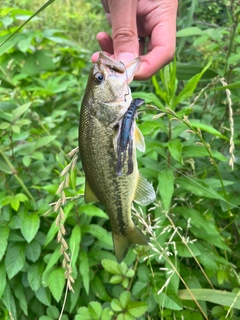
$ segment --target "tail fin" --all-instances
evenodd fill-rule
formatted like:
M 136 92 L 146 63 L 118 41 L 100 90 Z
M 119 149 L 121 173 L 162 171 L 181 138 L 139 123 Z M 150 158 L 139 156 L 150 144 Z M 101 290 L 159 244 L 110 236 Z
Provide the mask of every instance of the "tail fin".
M 146 237 L 139 228 L 134 225 L 134 228 L 127 233 L 126 235 L 120 236 L 113 233 L 113 239 L 115 254 L 118 262 L 121 263 L 125 257 L 131 245 L 137 244 L 142 245 L 148 245 L 148 241 Z

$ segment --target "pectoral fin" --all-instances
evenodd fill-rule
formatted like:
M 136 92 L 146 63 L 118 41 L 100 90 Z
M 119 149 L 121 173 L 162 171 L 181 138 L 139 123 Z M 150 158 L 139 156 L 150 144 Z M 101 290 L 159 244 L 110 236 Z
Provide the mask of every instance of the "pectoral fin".
M 141 152 L 145 152 L 145 143 L 144 138 L 142 134 L 142 133 L 139 128 L 135 125 L 134 132 L 135 144 L 137 149 Z
M 148 205 L 154 201 L 156 197 L 156 195 L 152 185 L 142 176 L 139 174 L 137 187 L 135 191 L 134 200 L 137 203 L 144 206 Z
M 84 199 L 86 204 L 90 203 L 91 202 L 99 202 L 98 198 L 96 196 L 92 190 L 87 180 L 85 182 L 85 188 Z

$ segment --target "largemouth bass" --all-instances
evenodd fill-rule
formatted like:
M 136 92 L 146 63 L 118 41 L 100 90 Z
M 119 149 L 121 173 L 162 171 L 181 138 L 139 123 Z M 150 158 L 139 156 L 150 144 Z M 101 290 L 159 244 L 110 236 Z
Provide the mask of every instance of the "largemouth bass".
M 124 259 L 130 246 L 136 244 L 145 245 L 149 244 L 147 238 L 133 222 L 131 216 L 131 210 L 132 200 L 142 205 L 147 205 L 154 201 L 155 197 L 155 193 L 151 184 L 139 174 L 136 157 L 136 148 L 142 151 L 145 150 L 145 146 L 143 136 L 137 127 L 134 118 L 131 131 L 132 149 L 131 155 L 132 167 L 132 173 L 128 175 L 128 161 L 123 164 L 121 175 L 117 174 L 116 170 L 118 159 L 118 148 L 117 144 L 121 129 L 122 119 L 128 110 L 132 100 L 130 89 L 128 85 L 132 80 L 140 64 L 140 59 L 136 58 L 126 66 L 122 63 L 100 53 L 99 58 L 91 69 L 81 108 L 80 116 L 79 135 L 79 150 L 83 168 L 86 177 L 85 190 L 85 203 L 100 201 L 103 205 L 104 204 L 111 223 L 113 240 L 116 257 L 119 263 Z

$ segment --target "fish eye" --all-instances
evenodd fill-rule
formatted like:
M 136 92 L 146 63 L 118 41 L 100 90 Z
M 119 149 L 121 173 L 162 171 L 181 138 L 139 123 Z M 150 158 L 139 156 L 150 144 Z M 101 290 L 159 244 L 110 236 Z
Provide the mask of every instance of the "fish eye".
M 104 78 L 103 74 L 102 74 L 98 72 L 94 75 L 94 77 L 96 82 L 98 82 L 100 84 Z

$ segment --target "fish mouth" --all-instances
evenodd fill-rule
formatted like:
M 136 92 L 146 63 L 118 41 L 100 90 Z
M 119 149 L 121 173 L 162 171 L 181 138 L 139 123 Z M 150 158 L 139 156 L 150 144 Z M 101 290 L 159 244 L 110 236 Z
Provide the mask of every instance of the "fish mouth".
M 133 80 L 133 78 L 139 67 L 141 62 L 140 58 L 136 58 L 128 63 L 126 66 L 122 61 L 118 61 L 106 55 L 102 52 L 100 52 L 99 57 L 95 64 L 93 72 L 95 76 L 98 73 L 102 74 L 104 78 L 111 84 L 112 88 L 112 99 L 103 101 L 104 104 L 116 104 L 124 102 L 127 102 L 128 98 L 130 95 L 129 83 Z
M 114 59 L 106 55 L 102 52 L 100 52 L 98 60 L 96 61 L 96 65 L 98 68 L 100 72 L 106 70 L 106 68 L 109 72 L 109 74 L 116 73 L 123 75 L 125 74 L 126 78 L 127 84 L 130 84 L 139 68 L 141 63 L 141 61 L 140 57 L 138 57 L 134 59 L 127 64 L 126 65 L 122 62 Z
M 106 67 L 111 70 L 118 73 L 123 74 L 126 72 L 126 67 L 124 63 L 120 61 L 115 60 L 110 57 L 106 55 L 102 52 L 100 52 L 99 57 L 96 63 L 97 64 L 100 71 L 102 71 L 101 69 L 102 65 L 104 67 Z

